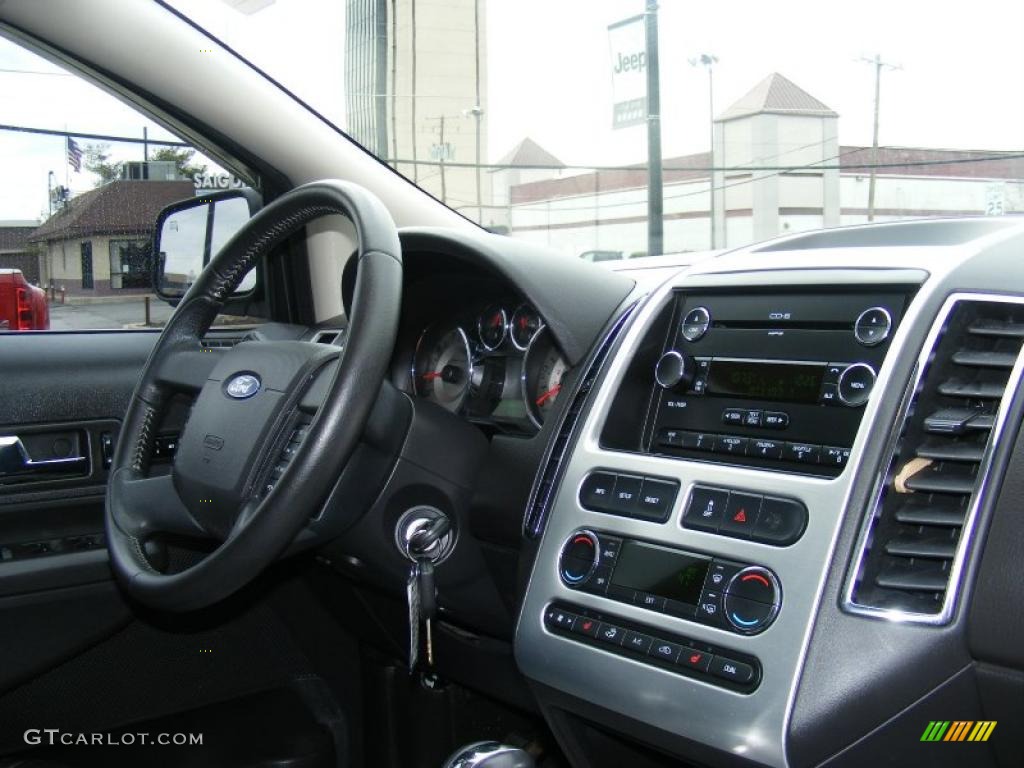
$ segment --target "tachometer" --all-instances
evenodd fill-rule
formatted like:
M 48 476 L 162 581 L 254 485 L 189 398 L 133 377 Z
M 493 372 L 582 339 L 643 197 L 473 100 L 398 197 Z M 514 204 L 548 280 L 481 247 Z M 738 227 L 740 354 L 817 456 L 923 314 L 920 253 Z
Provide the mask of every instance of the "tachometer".
M 506 311 L 500 305 L 490 305 L 478 317 L 477 326 L 479 338 L 486 351 L 494 351 L 504 342 L 507 332 L 508 320 Z
M 461 327 L 430 327 L 422 334 L 417 345 L 412 370 L 413 387 L 416 394 L 432 401 L 453 412 L 460 410 L 470 389 L 473 367 L 467 336 Z
M 540 317 L 532 307 L 527 304 L 522 304 L 515 311 L 510 322 L 510 332 L 513 345 L 521 351 L 525 351 L 528 347 L 532 338 L 543 324 Z
M 523 389 L 527 411 L 532 421 L 539 427 L 543 424 L 558 398 L 561 391 L 563 380 L 569 368 L 567 363 L 556 346 L 550 333 L 546 330 L 542 330 L 533 337 L 525 356 L 523 370 Z

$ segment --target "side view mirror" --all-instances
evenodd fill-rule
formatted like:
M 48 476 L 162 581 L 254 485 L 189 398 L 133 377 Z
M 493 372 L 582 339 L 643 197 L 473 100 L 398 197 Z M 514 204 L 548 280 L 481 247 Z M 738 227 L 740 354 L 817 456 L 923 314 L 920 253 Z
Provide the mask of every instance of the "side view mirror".
M 156 294 L 169 303 L 177 303 L 184 295 L 214 254 L 260 209 L 262 202 L 260 195 L 252 189 L 237 189 L 207 194 L 173 203 L 158 214 L 154 231 L 153 287 Z M 257 268 L 253 268 L 243 279 L 234 296 L 238 297 L 252 292 L 257 284 Z

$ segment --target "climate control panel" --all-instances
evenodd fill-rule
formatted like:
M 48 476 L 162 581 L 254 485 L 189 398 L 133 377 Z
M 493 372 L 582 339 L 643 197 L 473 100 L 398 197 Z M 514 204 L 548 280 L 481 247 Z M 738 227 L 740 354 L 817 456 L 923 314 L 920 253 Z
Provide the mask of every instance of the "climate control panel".
M 775 574 L 765 567 L 720 559 L 632 539 L 625 539 L 581 528 L 569 535 L 562 548 L 558 566 L 560 579 L 567 587 L 601 595 L 617 601 L 742 634 L 757 634 L 767 629 L 775 619 L 782 605 L 782 588 Z

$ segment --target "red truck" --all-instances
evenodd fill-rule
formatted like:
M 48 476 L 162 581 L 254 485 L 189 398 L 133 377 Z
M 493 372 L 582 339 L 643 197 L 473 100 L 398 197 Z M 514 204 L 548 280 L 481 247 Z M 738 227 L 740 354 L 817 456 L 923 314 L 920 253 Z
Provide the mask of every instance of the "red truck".
M 0 331 L 45 330 L 49 329 L 49 317 L 47 299 L 45 291 L 28 283 L 19 269 L 0 268 Z

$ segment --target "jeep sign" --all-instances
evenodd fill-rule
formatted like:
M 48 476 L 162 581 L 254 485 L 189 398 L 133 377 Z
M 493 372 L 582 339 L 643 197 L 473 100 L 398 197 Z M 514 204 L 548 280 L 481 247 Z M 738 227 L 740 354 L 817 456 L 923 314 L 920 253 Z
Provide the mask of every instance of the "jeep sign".
M 647 115 L 646 80 L 647 61 L 644 16 L 638 15 L 608 26 L 613 98 L 613 129 L 623 128 L 644 123 Z

